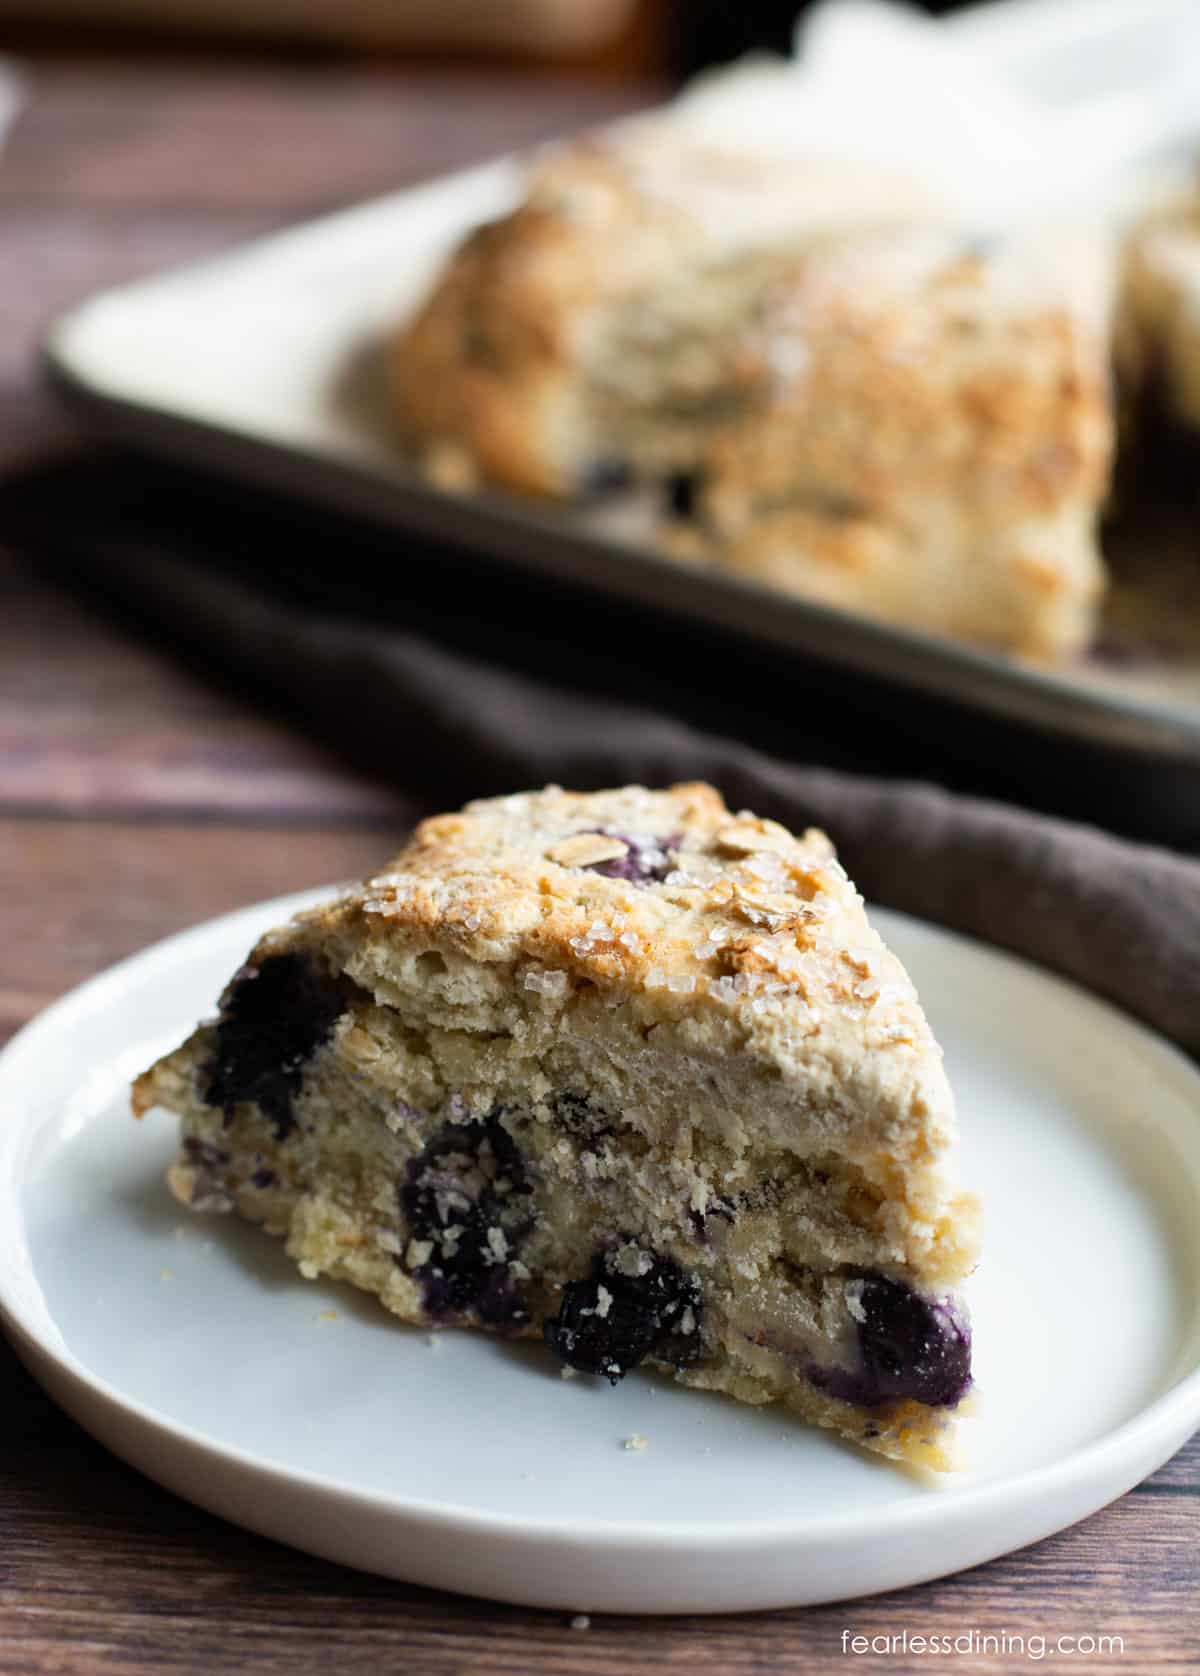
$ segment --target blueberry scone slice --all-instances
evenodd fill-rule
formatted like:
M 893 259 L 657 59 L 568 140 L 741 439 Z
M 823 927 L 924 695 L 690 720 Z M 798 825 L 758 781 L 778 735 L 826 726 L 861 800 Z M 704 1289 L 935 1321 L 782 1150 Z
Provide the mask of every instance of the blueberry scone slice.
M 565 1365 L 615 1382 L 640 1365 L 753 1404 L 777 1402 L 884 1455 L 941 1469 L 954 1464 L 953 1420 L 971 1385 L 969 1322 L 957 1289 L 977 1261 L 977 1205 L 956 1180 L 954 1110 L 939 1051 L 906 973 L 881 942 L 825 836 L 730 812 L 708 785 L 573 794 L 556 788 L 483 802 L 423 823 L 387 869 L 354 891 L 265 935 L 224 991 L 218 1015 L 136 1081 L 134 1110 L 163 1106 L 182 1117 L 182 1149 L 168 1176 L 175 1196 L 198 1210 L 235 1210 L 283 1238 L 303 1273 L 352 1280 L 407 1322 L 541 1336 Z

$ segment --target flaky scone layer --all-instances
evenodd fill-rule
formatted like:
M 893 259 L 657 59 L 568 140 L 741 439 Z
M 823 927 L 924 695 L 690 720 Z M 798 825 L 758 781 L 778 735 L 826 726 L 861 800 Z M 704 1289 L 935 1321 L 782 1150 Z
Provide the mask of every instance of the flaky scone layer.
M 545 1331 L 560 1352 L 596 1332 L 594 1314 L 651 1297 L 678 1325 L 642 1353 L 683 1380 L 757 1402 L 777 1400 L 886 1454 L 946 1466 L 957 1391 L 928 1403 L 897 1398 L 865 1379 L 859 1345 L 867 1318 L 932 1321 L 955 1355 L 965 1354 L 966 1324 L 950 1294 L 978 1257 L 977 1205 L 957 1187 L 953 1106 L 937 1048 L 906 973 L 880 941 L 825 837 L 730 812 L 709 786 L 582 795 L 555 789 L 482 803 L 424 823 L 386 870 L 360 888 L 266 936 L 227 995 L 224 1014 L 138 1080 L 135 1109 L 162 1104 L 184 1116 L 184 1151 L 171 1179 L 178 1196 L 200 1208 L 232 1206 L 284 1236 L 306 1272 L 328 1272 L 365 1286 L 405 1320 Z M 324 1014 L 302 1045 L 293 1032 L 263 1055 L 275 1018 L 261 1013 L 248 1061 L 236 1008 L 280 982 L 280 1004 Z M 566 1306 L 586 1283 L 595 1296 L 564 1328 Z

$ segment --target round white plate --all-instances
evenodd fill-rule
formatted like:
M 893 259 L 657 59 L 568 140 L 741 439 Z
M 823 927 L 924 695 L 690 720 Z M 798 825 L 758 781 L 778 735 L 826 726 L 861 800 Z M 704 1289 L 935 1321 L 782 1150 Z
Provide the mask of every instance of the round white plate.
M 434 1586 L 571 1611 L 725 1611 L 821 1602 L 910 1584 L 986 1561 L 1083 1518 L 1158 1467 L 1200 1422 L 1200 1076 L 1179 1054 L 1114 1010 L 1027 965 L 930 927 L 881 911 L 876 920 L 914 976 L 946 1052 L 962 1115 L 965 1176 L 987 1199 L 987 1253 L 972 1287 L 981 1414 L 967 1425 L 974 1469 L 933 1487 L 788 1418 L 635 1374 L 614 1390 L 583 1377 L 564 1383 L 542 1347 L 403 1327 L 352 1289 L 302 1280 L 275 1241 L 248 1225 L 180 1210 L 161 1185 L 175 1125 L 161 1113 L 137 1126 L 128 1115 L 127 1080 L 192 1026 L 260 931 L 315 896 L 264 904 L 192 930 L 116 967 L 50 1008 L 0 1055 L 0 1305 L 20 1354 L 54 1397 L 100 1440 L 161 1483 L 235 1522 L 340 1562 Z

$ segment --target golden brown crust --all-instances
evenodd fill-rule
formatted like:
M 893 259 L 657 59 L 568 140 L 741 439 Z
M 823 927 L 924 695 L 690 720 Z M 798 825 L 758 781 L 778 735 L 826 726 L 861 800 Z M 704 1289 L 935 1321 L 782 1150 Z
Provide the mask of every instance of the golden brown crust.
M 462 812 L 425 821 L 386 869 L 360 888 L 268 935 L 250 957 L 253 965 L 279 952 L 304 948 L 330 969 L 346 972 L 381 1002 L 421 1003 L 421 1028 L 514 1033 L 531 1052 L 566 1026 L 602 1030 L 606 1006 L 629 1006 L 642 1032 L 701 1055 L 753 1065 L 766 1084 L 755 1118 L 780 1146 L 813 1153 L 834 1144 L 891 1191 L 897 1167 L 907 1171 L 901 1196 L 911 1221 L 904 1248 L 941 1280 L 954 1283 L 976 1260 L 975 1210 L 953 1179 L 954 1109 L 938 1049 L 908 975 L 869 923 L 862 901 L 822 833 L 796 836 L 747 812 L 734 816 L 707 784 L 684 784 L 659 793 L 636 787 L 585 795 L 556 788 L 470 804 Z M 598 830 L 626 835 L 662 877 L 636 882 L 554 862 L 547 853 L 575 835 Z M 143 1106 L 156 1092 L 152 1074 L 134 1096 Z
M 430 1176 L 434 1193 L 474 1192 L 472 1153 L 451 1170 L 446 1154 L 503 1125 L 529 1209 L 489 1235 L 489 1249 L 520 1287 L 523 1314 L 512 1322 L 468 1315 L 469 1324 L 532 1330 L 556 1315 L 567 1289 L 616 1238 L 632 1262 L 670 1261 L 689 1274 L 704 1312 L 703 1356 L 664 1364 L 678 1379 L 754 1402 L 778 1401 L 887 1455 L 947 1467 L 953 1408 L 830 1394 L 809 1376 L 813 1364 L 854 1367 L 864 1276 L 887 1277 L 942 1306 L 978 1258 L 978 1207 L 956 1180 L 954 1111 L 939 1052 L 907 974 L 878 938 L 827 837 L 729 809 L 709 785 L 580 793 L 554 788 L 479 802 L 424 822 L 383 873 L 264 936 L 226 995 L 227 1010 L 137 1080 L 135 1111 L 161 1103 L 184 1118 L 184 1151 L 169 1175 L 172 1192 L 196 1209 L 233 1209 L 283 1236 L 305 1275 L 328 1274 L 366 1288 L 405 1321 L 437 1326 L 448 1308 L 428 1286 L 428 1264 L 454 1261 L 460 1232 L 416 1223 L 403 1186 Z M 327 1033 L 297 1061 L 286 1118 L 263 1095 L 214 1090 L 222 1029 L 279 956 L 296 956 L 316 993 L 337 995 Z M 290 1013 L 259 1019 L 269 1045 Z M 599 1128 L 578 1128 L 580 1111 L 599 1115 Z
M 663 549 L 820 602 L 1052 662 L 1071 656 L 1087 642 L 1105 579 L 1096 544 L 1096 520 L 1108 488 L 1113 442 L 1108 366 L 1108 264 L 1102 250 L 1003 243 L 983 252 L 926 225 L 912 202 L 897 194 L 890 218 L 870 191 L 833 217 L 814 169 L 704 154 L 661 130 L 565 150 L 535 176 L 526 199 L 511 215 L 469 237 L 427 303 L 394 342 L 391 366 L 409 441 L 433 479 L 456 490 L 491 483 L 527 494 L 572 498 L 613 468 L 656 485 L 684 471 L 699 487 L 687 516 L 646 531 Z M 769 211 L 729 228 L 715 211 L 730 199 L 767 200 Z M 758 193 L 728 191 L 738 171 L 765 171 Z
M 597 317 L 605 308 L 674 283 L 689 269 L 782 239 L 792 241 L 847 224 L 880 225 L 929 211 L 912 184 L 883 170 L 825 163 L 798 164 L 724 151 L 676 137 L 668 124 L 645 120 L 607 136 L 592 136 L 550 152 L 532 169 L 525 199 L 511 214 L 470 234 L 451 259 L 426 303 L 396 335 L 390 355 L 392 385 L 402 427 L 430 473 L 450 488 L 485 482 L 539 496 L 570 497 L 604 452 L 578 388 L 580 365 Z
M 813 1007 L 860 1007 L 858 990 L 885 955 L 825 834 L 812 830 L 798 837 L 749 813 L 733 816 L 713 787 L 698 782 L 655 793 L 636 788 L 582 795 L 557 788 L 469 805 L 462 813 L 424 821 L 385 871 L 317 920 L 352 922 L 368 937 L 392 938 L 406 933 L 436 939 L 477 960 L 529 963 L 585 981 L 666 997 L 686 994 L 692 1004 L 726 1005 L 728 980 L 744 979 L 737 993 L 765 1003 L 775 982 Z M 661 843 L 660 880 L 645 882 L 607 877 L 590 865 L 553 860 L 550 853 L 597 827 L 605 833 L 628 832 L 641 850 Z M 886 1027 L 925 1039 L 924 1021 L 909 1016 L 916 997 L 905 982 Z M 669 981 L 691 978 L 695 989 L 673 990 Z M 888 981 L 898 985 L 897 964 L 888 955 Z

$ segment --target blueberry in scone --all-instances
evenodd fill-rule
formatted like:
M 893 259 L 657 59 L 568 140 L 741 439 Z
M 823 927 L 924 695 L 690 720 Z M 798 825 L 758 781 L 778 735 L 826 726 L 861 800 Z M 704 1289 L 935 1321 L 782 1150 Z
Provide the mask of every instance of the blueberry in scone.
M 423 823 L 388 867 L 359 888 L 265 935 L 226 989 L 217 1016 L 136 1081 L 135 1111 L 164 1106 L 182 1118 L 182 1147 L 168 1182 L 193 1209 L 234 1209 L 283 1238 L 305 1275 L 327 1274 L 365 1287 L 403 1320 L 428 1327 L 463 1326 L 540 1338 L 564 1365 L 614 1383 L 641 1366 L 755 1404 L 775 1402 L 888 1456 L 941 1469 L 954 1464 L 954 1418 L 971 1385 L 969 1321 L 958 1289 L 978 1257 L 977 1205 L 956 1179 L 954 1109 L 938 1049 L 906 973 L 880 940 L 826 838 L 729 810 L 707 785 L 576 794 L 556 788 L 483 802 Z

